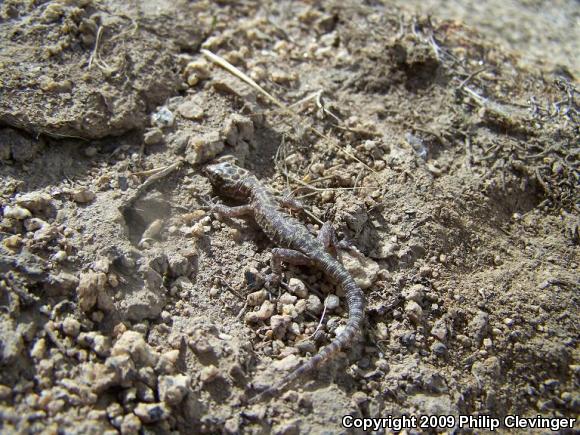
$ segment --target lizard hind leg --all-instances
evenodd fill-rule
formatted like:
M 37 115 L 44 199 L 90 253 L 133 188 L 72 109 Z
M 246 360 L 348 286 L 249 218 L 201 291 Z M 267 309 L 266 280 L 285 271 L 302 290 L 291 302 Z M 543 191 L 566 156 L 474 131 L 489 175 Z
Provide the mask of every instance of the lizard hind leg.
M 272 272 L 266 278 L 267 287 L 275 287 L 280 284 L 282 276 L 282 261 L 295 265 L 312 265 L 313 263 L 310 257 L 298 251 L 290 249 L 280 248 L 272 248 L 271 268 Z
M 335 230 L 330 221 L 326 221 L 322 226 L 319 232 L 317 237 L 319 241 L 323 244 L 328 253 L 329 253 L 335 257 L 337 256 L 337 248 L 348 250 L 352 250 L 355 249 L 352 244 L 345 240 L 338 240 Z

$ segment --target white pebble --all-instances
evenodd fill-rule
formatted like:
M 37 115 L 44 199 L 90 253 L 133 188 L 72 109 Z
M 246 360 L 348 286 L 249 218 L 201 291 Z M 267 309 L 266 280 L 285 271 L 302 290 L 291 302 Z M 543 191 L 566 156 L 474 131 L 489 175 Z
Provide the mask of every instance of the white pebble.
M 85 188 L 81 188 L 73 192 L 71 196 L 74 201 L 78 203 L 87 203 L 91 202 L 96 198 L 96 194 L 93 192 Z
M 268 319 L 273 316 L 274 310 L 274 306 L 272 302 L 265 300 L 262 304 L 259 310 L 250 312 L 246 314 L 245 318 L 246 322 L 251 323 L 255 323 L 259 321 L 264 321 Z
M 308 290 L 305 285 L 302 281 L 296 278 L 290 278 L 288 285 L 290 292 L 300 298 L 306 298 L 308 295 Z
M 307 310 L 315 314 L 317 314 L 321 313 L 323 309 L 323 305 L 319 298 L 315 295 L 310 295 L 307 300 Z
M 405 311 L 410 319 L 411 320 L 416 323 L 419 323 L 421 320 L 423 315 L 423 311 L 421 307 L 417 302 L 413 301 L 408 301 L 405 306 Z
M 423 299 L 425 292 L 425 287 L 420 284 L 416 284 L 405 288 L 402 292 L 402 296 L 408 301 L 414 301 L 420 304 Z
M 251 293 L 247 296 L 247 301 L 250 306 L 256 306 L 260 305 L 266 300 L 267 296 L 267 291 L 263 289 L 258 291 Z
M 333 294 L 331 294 L 326 297 L 325 301 L 325 305 L 328 310 L 333 310 L 339 307 L 340 303 L 339 297 Z
M 284 294 L 280 296 L 279 301 L 280 304 L 285 305 L 293 305 L 296 303 L 297 299 L 297 297 L 292 295 L 288 293 L 284 293 Z
M 71 317 L 68 317 L 63 321 L 62 326 L 63 332 L 67 335 L 73 337 L 75 337 L 79 335 L 81 326 L 79 321 Z
M 67 259 L 67 255 L 66 251 L 60 250 L 52 256 L 52 260 L 58 263 L 60 263 L 66 260 Z
M 201 370 L 200 377 L 200 379 L 202 383 L 206 383 L 210 382 L 214 380 L 219 376 L 220 376 L 220 372 L 218 368 L 212 365 L 205 367 Z
M 175 406 L 182 402 L 182 401 L 188 392 L 189 386 L 191 380 L 189 376 L 178 374 L 174 376 L 161 376 L 159 379 L 159 385 L 158 390 L 160 399 L 167 404 Z
M 19 220 L 23 220 L 31 217 L 32 215 L 29 210 L 19 206 L 5 206 L 3 210 L 4 217 L 11 218 Z

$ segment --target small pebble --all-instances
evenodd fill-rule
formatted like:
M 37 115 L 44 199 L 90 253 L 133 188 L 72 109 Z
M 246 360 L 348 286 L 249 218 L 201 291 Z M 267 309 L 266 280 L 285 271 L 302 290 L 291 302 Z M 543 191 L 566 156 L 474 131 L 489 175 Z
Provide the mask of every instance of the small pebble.
M 103 292 L 107 281 L 107 276 L 103 273 L 96 273 L 92 271 L 89 271 L 81 274 L 77 288 L 77 296 L 80 309 L 86 312 L 91 310 L 97 302 L 98 297 L 101 292 Z
M 431 346 L 431 351 L 438 356 L 443 356 L 445 355 L 447 351 L 447 347 L 442 343 L 438 341 L 435 341 Z
M 446 341 L 447 336 L 448 332 L 446 324 L 444 320 L 442 319 L 438 319 L 431 330 L 431 334 L 436 337 L 442 342 Z
M 213 131 L 204 135 L 194 135 L 189 138 L 186 148 L 186 158 L 189 163 L 194 164 L 199 164 L 210 160 L 223 151 L 225 145 L 218 132 L 217 131 Z
M 390 367 L 387 361 L 388 360 L 382 359 L 378 359 L 375 364 L 377 368 L 386 373 L 389 371 Z
M 325 305 L 328 310 L 333 310 L 337 309 L 340 305 L 340 301 L 339 297 L 333 294 L 331 294 L 326 297 L 325 301 Z
M 456 337 L 457 341 L 463 346 L 468 348 L 472 346 L 472 343 L 470 338 L 464 335 L 460 334 L 459 333 Z
M 512 326 L 514 325 L 515 321 L 513 319 L 509 318 L 505 318 L 503 321 L 504 324 L 511 327 Z
M 110 352 L 111 346 L 110 338 L 105 336 L 101 334 L 96 334 L 93 339 L 92 345 L 91 346 L 95 353 L 100 356 L 104 357 L 108 356 Z
M 370 258 L 359 255 L 354 255 L 348 251 L 344 251 L 342 254 L 342 259 L 344 266 L 349 272 L 357 284 L 362 289 L 366 289 L 372 286 L 372 284 L 376 281 L 380 268 L 377 262 Z
M 321 199 L 323 203 L 328 203 L 334 200 L 334 192 L 329 190 L 326 190 L 321 193 Z
M 184 118 L 194 120 L 201 120 L 204 116 L 204 111 L 198 104 L 193 101 L 188 100 L 184 102 L 178 106 L 177 110 Z
M 47 193 L 41 192 L 30 192 L 16 198 L 16 203 L 21 206 L 29 210 L 34 213 L 38 213 L 42 212 L 48 208 L 52 199 L 51 195 Z
M 154 403 L 150 404 L 144 403 L 139 403 L 133 412 L 143 423 L 148 424 L 160 421 L 166 419 L 171 413 L 164 403 Z
M 189 385 L 191 380 L 189 376 L 178 374 L 174 376 L 161 376 L 159 379 L 159 385 L 158 389 L 159 393 L 159 399 L 168 404 L 168 405 L 175 406 L 182 402 L 189 390 Z
M 296 278 L 290 278 L 288 285 L 289 291 L 293 294 L 300 298 L 305 299 L 308 295 L 308 289 L 307 289 L 305 284 L 300 280 Z
M 162 105 L 152 116 L 152 124 L 161 128 L 173 126 L 175 119 L 174 114 L 166 107 Z
M 85 188 L 81 188 L 74 191 L 71 196 L 74 201 L 78 203 L 87 203 L 91 202 L 96 198 L 96 194 L 90 190 L 89 190 Z
M 323 310 L 323 305 L 318 296 L 314 295 L 310 295 L 307 300 L 307 310 L 315 314 L 320 314 Z
M 63 321 L 62 326 L 63 332 L 67 335 L 72 337 L 76 337 L 80 334 L 81 325 L 79 321 L 72 317 L 68 317 Z
M 302 314 L 307 308 L 307 300 L 303 299 L 299 299 L 294 306 L 294 308 L 297 314 Z
M 173 349 L 164 353 L 160 356 L 157 364 L 155 368 L 157 372 L 165 373 L 167 374 L 171 374 L 176 371 L 176 364 L 179 357 L 179 349 Z
M 292 320 L 292 317 L 288 315 L 273 315 L 270 320 L 271 328 L 276 338 L 281 339 L 285 336 L 287 330 Z
M 31 219 L 26 219 L 24 222 L 24 227 L 25 227 L 27 231 L 29 231 L 33 232 L 42 228 L 46 228 L 50 225 L 45 221 L 41 219 L 37 218 L 29 218 Z
M 121 335 L 112 348 L 111 353 L 113 356 L 120 355 L 129 355 L 137 365 L 151 367 L 156 365 L 160 355 L 152 349 L 145 341 L 142 335 L 135 331 L 127 330 Z
M 282 359 L 274 361 L 272 365 L 276 370 L 288 372 L 297 368 L 300 364 L 300 360 L 295 354 L 291 354 Z
M 60 250 L 52 256 L 52 260 L 58 263 L 62 263 L 62 262 L 66 261 L 67 257 L 68 257 L 66 251 Z
M 129 435 L 138 434 L 141 429 L 142 425 L 141 421 L 137 415 L 133 414 L 126 414 L 123 418 L 120 429 L 122 435 Z
M 287 422 L 274 427 L 273 434 L 276 435 L 299 435 L 300 433 L 300 429 L 299 422 L 297 421 L 293 421 L 291 422 Z
M 279 299 L 279 303 L 283 305 L 293 305 L 296 303 L 297 299 L 297 297 L 288 293 L 285 293 L 281 295 Z
M 402 296 L 408 301 L 414 301 L 420 304 L 422 302 L 425 292 L 425 287 L 420 284 L 416 284 L 405 288 L 402 292 Z
M 115 402 L 109 405 L 106 410 L 107 416 L 108 418 L 112 419 L 121 416 L 123 412 L 123 408 L 120 404 Z
M 416 302 L 412 300 L 406 303 L 405 307 L 405 311 L 410 320 L 416 323 L 420 323 L 422 319 L 423 315 L 423 311 L 420 305 Z
M 389 331 L 387 325 L 383 322 L 378 322 L 376 325 L 376 334 L 378 339 L 383 340 L 388 340 L 389 336 Z
M 200 378 L 201 382 L 205 384 L 210 382 L 214 380 L 219 376 L 220 376 L 220 372 L 218 368 L 212 365 L 204 367 L 201 371 L 200 376 Z
M 39 338 L 41 339 L 37 340 L 30 351 L 30 355 L 33 359 L 40 360 L 44 355 L 46 351 L 46 342 L 44 338 Z
M 143 138 L 143 142 L 147 145 L 154 145 L 162 143 L 164 139 L 163 131 L 159 128 L 153 128 L 145 133 Z
M 246 314 L 245 318 L 246 322 L 251 323 L 255 323 L 258 321 L 264 321 L 268 319 L 273 315 L 274 311 L 274 304 L 266 299 L 262 304 L 258 311 L 252 311 Z
M 264 289 L 248 294 L 247 299 L 248 304 L 251 306 L 257 306 L 263 304 L 263 303 L 267 298 L 267 291 Z
M 470 335 L 474 338 L 477 343 L 481 343 L 483 339 L 488 332 L 489 326 L 489 315 L 482 311 L 478 311 L 469 323 L 468 326 L 468 330 L 470 331 Z
M 240 433 L 239 428 L 239 419 L 234 417 L 229 419 L 225 422 L 224 429 L 227 435 L 232 435 Z
M 31 213 L 28 209 L 18 206 L 5 206 L 3 210 L 4 217 L 19 220 L 23 220 L 32 217 Z
M 20 234 L 16 234 L 5 238 L 3 241 L 4 246 L 10 249 L 17 249 L 22 243 L 22 237 Z
M 288 331 L 296 336 L 298 336 L 301 332 L 301 328 L 299 324 L 295 322 L 292 322 L 289 327 Z

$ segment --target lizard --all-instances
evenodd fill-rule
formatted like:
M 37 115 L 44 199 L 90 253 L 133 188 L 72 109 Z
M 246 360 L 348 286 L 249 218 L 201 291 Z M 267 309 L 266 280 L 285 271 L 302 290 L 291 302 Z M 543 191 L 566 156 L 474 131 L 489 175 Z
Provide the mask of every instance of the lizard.
M 280 283 L 282 272 L 281 266 L 283 261 L 291 264 L 317 267 L 327 276 L 342 286 L 346 295 L 349 317 L 345 328 L 331 342 L 308 360 L 289 373 L 277 383 L 253 398 L 252 402 L 258 401 L 260 397 L 276 395 L 287 385 L 304 375 L 313 371 L 331 359 L 340 351 L 348 347 L 363 329 L 365 303 L 364 294 L 353 278 L 340 262 L 329 251 L 332 244 L 337 244 L 331 225 L 324 223 L 317 238 L 312 235 L 305 225 L 285 211 L 284 208 L 295 208 L 296 204 L 289 199 L 277 197 L 249 171 L 227 161 L 206 165 L 203 171 L 218 194 L 237 200 L 246 200 L 247 204 L 231 207 L 220 204 L 212 204 L 211 210 L 219 215 L 227 217 L 236 217 L 253 216 L 259 227 L 278 247 L 272 249 L 271 271 L 267 281 L 275 285 Z

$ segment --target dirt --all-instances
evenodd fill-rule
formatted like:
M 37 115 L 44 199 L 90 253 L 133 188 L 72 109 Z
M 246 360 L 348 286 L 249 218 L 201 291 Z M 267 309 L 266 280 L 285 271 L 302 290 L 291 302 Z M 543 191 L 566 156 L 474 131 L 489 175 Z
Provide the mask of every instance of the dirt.
M 0 3 L 0 160 L 2 216 L 0 223 L 0 426 L 4 433 L 342 433 L 341 416 L 472 415 L 578 418 L 580 413 L 579 292 L 579 122 L 576 37 L 565 38 L 579 10 L 576 2 L 563 2 L 554 22 L 538 15 L 536 31 L 525 26 L 495 32 L 502 19 L 473 14 L 470 1 L 443 10 L 432 2 L 418 13 L 377 2 L 222 2 L 6 1 Z M 222 219 L 203 207 L 215 194 L 201 170 L 204 163 L 216 158 L 233 158 L 277 192 L 290 192 L 306 205 L 298 215 L 314 233 L 327 220 L 358 250 L 340 255 L 367 295 L 366 326 L 359 340 L 332 362 L 275 397 L 249 406 L 248 399 L 331 341 L 346 318 L 344 294 L 315 269 L 288 266 L 280 289 L 264 288 L 272 244 L 251 220 Z M 534 19 L 533 11 L 550 9 L 546 2 L 513 2 L 493 12 L 499 17 Z M 212 52 L 257 82 L 259 90 L 215 63 Z

